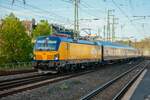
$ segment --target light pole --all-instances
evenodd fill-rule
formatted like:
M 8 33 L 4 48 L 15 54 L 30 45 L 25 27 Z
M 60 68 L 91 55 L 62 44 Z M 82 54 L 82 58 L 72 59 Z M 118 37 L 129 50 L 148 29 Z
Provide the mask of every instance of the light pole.
M 74 0 L 74 38 L 78 38 L 79 36 L 79 21 L 78 18 L 79 20 L 79 15 L 78 11 L 79 7 L 79 0 Z

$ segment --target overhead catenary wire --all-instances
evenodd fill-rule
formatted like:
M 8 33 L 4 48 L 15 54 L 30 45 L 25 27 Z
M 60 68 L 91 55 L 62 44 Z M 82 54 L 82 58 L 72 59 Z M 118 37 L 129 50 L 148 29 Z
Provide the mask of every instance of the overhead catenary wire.
M 24 6 L 18 5 L 16 5 L 16 3 L 12 6 L 8 6 L 10 2 L 7 2 L 2 5 L 3 4 L 0 4 L 1 8 L 10 9 L 10 10 L 18 12 L 18 11 L 15 10 L 17 9 L 13 9 L 13 6 L 21 8 L 23 8 L 24 11 L 30 11 L 34 13 L 29 13 L 29 14 L 38 16 L 38 17 L 42 18 L 46 17 L 44 18 L 51 19 L 51 21 L 53 21 L 57 23 L 59 22 L 61 24 L 62 23 L 63 24 L 67 22 L 70 23 L 71 20 L 69 18 L 67 19 L 68 18 L 63 18 L 63 16 L 59 16 L 53 13 L 48 11 L 34 6 L 27 4 L 26 4 L 28 7 L 26 9 L 24 4 Z M 47 14 L 47 16 L 41 15 L 43 14 L 45 14 L 43 13 Z M 17 0 L 20 4 L 22 2 L 18 0 Z M 49 16 L 51 13 L 51 17 L 48 17 L 48 14 Z M 56 17 L 60 19 L 58 19 L 56 21 Z M 4 4 L 7 6 L 3 6 Z M 22 13 L 21 11 L 20 13 Z M 67 20 L 64 20 L 65 19 Z
M 13 12 L 11 11 L 17 12 L 19 11 L 15 11 L 15 9 L 14 8 L 10 8 L 6 6 L 2 5 L 0 5 L 0 7 L 8 10 L 11 12 Z M 43 17 L 43 15 L 35 11 L 33 13 L 32 11 L 32 14 L 28 13 L 27 15 L 34 15 L 39 17 Z M 21 14 L 24 14 L 26 10 L 26 14 L 29 10 L 25 9 L 24 12 L 18 12 Z M 13 5 L 17 7 L 23 7 L 21 6 Z M 49 19 L 54 20 L 52 18 Z M 45 15 L 45 17 L 46 17 L 46 16 Z
M 130 20 L 129 16 L 125 13 L 123 9 L 119 8 L 121 7 L 119 6 L 118 5 L 114 0 L 112 0 L 112 2 L 119 10 L 128 20 L 130 23 L 139 34 L 140 30 L 136 27 L 137 26 L 133 24 L 132 20 Z
M 15 0 L 12 0 L 12 6 L 15 2 Z M 26 0 L 23 0 L 23 4 L 26 4 Z
M 53 12 L 40 8 L 26 3 L 27 4 L 23 6 L 17 5 L 16 6 L 16 2 L 12 7 L 14 6 L 22 8 L 26 8 L 24 7 L 27 6 L 27 8 L 23 10 L 27 10 L 27 9 L 30 11 L 35 12 L 40 14 L 45 13 L 47 13 L 47 15 L 50 15 L 50 13 L 52 18 L 53 16 L 53 20 L 57 21 L 54 19 L 58 18 L 59 22 L 64 22 L 65 20 L 63 19 L 66 19 L 66 21 L 72 21 L 70 19 L 63 16 L 58 15 Z M 21 1 L 17 0 L 16 0 L 17 2 L 22 3 Z M 8 7 L 9 3 L 8 5 L 9 1 L 7 4 Z M 10 9 L 12 9 L 11 7 Z M 50 19 L 52 19 L 51 17 Z M 28 8 L 28 7 L 29 7 L 30 8 Z M 14 10 L 15 10 L 15 9 L 14 8 Z M 42 15 L 41 14 L 41 16 L 42 16 Z
M 90 5 L 86 2 L 83 0 L 81 1 L 82 5 L 83 3 L 87 9 L 94 8 L 92 9 L 96 9 L 96 8 Z M 97 10 L 101 13 L 107 13 L 105 11 L 99 9 Z
M 129 4 L 132 10 L 134 8 L 132 2 L 132 0 L 129 0 Z
M 10 8 L 4 5 L 0 5 L 0 6 L 2 9 L 6 9 L 10 11 L 10 12 L 16 9 Z M 39 13 L 38 15 L 36 12 L 32 13 L 32 15 L 40 16 L 39 15 Z M 22 13 L 24 12 L 19 12 Z
M 65 19 L 69 19 L 70 21 L 70 19 L 63 16 L 61 16 L 53 12 L 40 8 L 26 3 L 27 6 L 37 10 L 41 10 L 40 11 L 52 14 L 52 17 L 54 14 L 56 18 L 57 17 Z M 18 0 L 17 0 L 15 1 L 22 2 Z
M 88 4 L 82 0 L 80 0 L 80 3 L 79 8 L 82 12 L 83 10 L 83 13 L 87 13 L 85 14 L 92 16 L 90 17 L 94 17 L 103 19 L 105 19 L 101 17 L 93 14 L 92 13 L 85 10 L 84 8 L 88 9 L 95 8 L 93 7 L 92 7 Z M 72 4 L 72 1 L 74 0 L 61 0 L 64 2 Z M 104 11 L 98 10 L 102 13 L 106 13 Z
M 82 9 L 84 7 L 84 8 L 90 8 L 89 7 L 81 2 L 81 1 L 77 1 L 80 4 L 78 5 L 78 9 L 80 9 L 83 13 L 86 13 L 87 15 L 90 15 L 90 16 L 95 17 L 93 19 L 98 19 L 99 17 L 92 14 L 88 12 L 86 10 Z M 75 22 L 74 22 L 74 30 L 77 30 L 75 29 L 75 26 L 79 26 L 79 21 L 81 19 L 75 18 L 75 20 L 74 20 Z M 68 0 L 62 0 L 62 1 L 71 4 L 71 5 L 75 3 L 76 0 L 70 0 L 69 2 Z M 75 23 L 77 20 L 78 24 Z M 75 10 L 75 13 L 77 10 Z M 77 5 L 76 3 L 75 5 Z M 84 11 L 83 10 L 84 10 Z M 76 15 L 75 16 L 76 16 Z M 82 18 L 81 18 L 82 19 Z M 84 19 L 84 18 L 83 18 Z M 76 36 L 75 36 L 76 37 Z

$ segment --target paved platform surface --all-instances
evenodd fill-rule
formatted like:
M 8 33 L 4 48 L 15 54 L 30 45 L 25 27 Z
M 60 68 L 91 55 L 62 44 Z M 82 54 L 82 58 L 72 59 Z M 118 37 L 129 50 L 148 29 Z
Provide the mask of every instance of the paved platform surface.
M 134 92 L 130 99 L 131 100 L 150 100 L 150 63 L 147 68 L 147 71 L 142 80 Z

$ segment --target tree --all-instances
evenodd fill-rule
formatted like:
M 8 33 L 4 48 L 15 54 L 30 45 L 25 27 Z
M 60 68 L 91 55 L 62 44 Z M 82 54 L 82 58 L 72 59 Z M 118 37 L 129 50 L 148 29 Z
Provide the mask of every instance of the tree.
M 42 20 L 36 25 L 38 26 L 34 29 L 32 35 L 33 33 L 33 37 L 35 40 L 36 37 L 45 35 L 49 35 L 53 32 L 51 32 L 52 30 L 47 20 Z
M 148 38 L 145 38 L 140 41 L 135 43 L 135 45 L 136 47 L 141 49 L 144 50 L 149 50 L 150 52 L 150 37 L 146 37 Z
M 0 37 L 1 43 L 0 48 L 3 60 L 2 58 L 2 60 L 4 63 L 9 62 L 7 63 L 12 62 L 18 62 L 27 61 L 31 60 L 31 57 L 30 56 L 32 52 L 32 48 L 31 39 L 27 34 L 26 32 L 25 34 L 25 29 L 21 22 L 16 16 L 12 13 L 4 19 L 3 22 L 2 26 L 0 30 L 0 35 L 1 39 Z

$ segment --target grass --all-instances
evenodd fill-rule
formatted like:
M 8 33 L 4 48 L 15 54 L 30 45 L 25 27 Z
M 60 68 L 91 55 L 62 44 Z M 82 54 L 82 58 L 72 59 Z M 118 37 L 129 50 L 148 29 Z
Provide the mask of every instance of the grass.
M 66 90 L 70 88 L 74 85 L 82 84 L 80 80 L 74 80 L 76 81 L 66 82 L 65 82 L 58 87 L 62 90 Z
M 70 83 L 74 85 L 82 84 L 83 83 L 79 80 L 75 80 Z
M 55 94 L 56 92 L 59 93 L 61 91 L 65 91 L 63 92 L 68 91 L 73 88 L 74 88 L 79 85 L 82 84 L 84 84 L 79 80 L 74 80 L 72 81 L 66 81 L 57 85 L 58 86 L 54 86 L 48 89 L 48 92 L 52 94 Z
M 58 87 L 62 90 L 66 90 L 69 89 L 69 85 L 67 83 L 64 83 Z
M 19 63 L 12 63 L 4 64 L 0 64 L 0 70 L 7 71 L 21 70 L 32 69 L 32 63 L 30 62 L 23 62 Z

